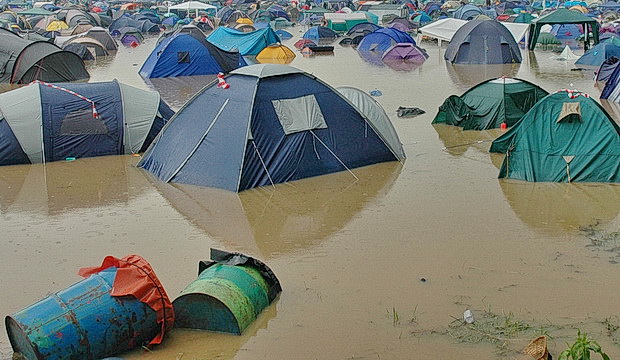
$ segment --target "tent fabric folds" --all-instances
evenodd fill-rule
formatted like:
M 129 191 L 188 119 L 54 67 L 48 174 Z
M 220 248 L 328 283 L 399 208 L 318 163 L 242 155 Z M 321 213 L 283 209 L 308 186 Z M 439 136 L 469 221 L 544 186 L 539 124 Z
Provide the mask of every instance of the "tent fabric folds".
M 594 100 L 586 94 L 571 90 L 561 90 L 542 99 L 512 128 L 493 142 L 490 151 L 506 154 L 500 170 L 499 177 L 536 182 L 595 182 L 616 183 L 620 182 L 620 128 L 602 107 Z
M 437 114 L 432 122 L 433 124 L 442 123 L 461 127 L 465 130 L 484 130 L 498 128 L 503 122 L 509 127 L 518 122 L 539 100 L 548 95 L 546 91 L 536 85 L 524 80 L 512 78 L 499 78 L 483 82 L 475 86 L 459 97 L 454 95 L 448 97 L 440 107 Z
M 399 160 L 397 152 L 392 151 L 384 134 L 351 102 L 337 91 L 311 75 L 293 67 L 271 64 L 260 64 L 241 68 L 230 73 L 225 79 L 230 88 L 217 87 L 217 81 L 204 88 L 185 104 L 161 132 L 138 165 L 165 182 L 175 182 L 220 188 L 237 192 L 256 187 L 281 183 L 355 168 L 381 162 Z M 298 119 L 293 122 L 291 115 Z

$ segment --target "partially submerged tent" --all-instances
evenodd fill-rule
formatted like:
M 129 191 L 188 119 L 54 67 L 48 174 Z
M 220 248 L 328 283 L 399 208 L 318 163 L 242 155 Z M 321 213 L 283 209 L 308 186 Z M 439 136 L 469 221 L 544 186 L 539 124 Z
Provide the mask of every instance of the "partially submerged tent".
M 385 51 L 382 57 L 382 61 L 387 62 L 407 61 L 416 62 L 422 63 L 429 57 L 425 50 L 413 44 L 409 43 L 397 43 Z
M 71 52 L 64 51 L 52 43 L 40 41 L 35 42 L 24 39 L 9 31 L 0 28 L 0 74 L 0 82 L 24 84 L 36 80 L 51 82 L 87 80 L 90 76 L 86 70 L 83 62 L 79 56 Z
M 529 50 L 534 50 L 540 33 L 543 25 L 568 24 L 579 24 L 586 28 L 584 32 L 585 38 L 584 46 L 586 50 L 589 48 L 590 34 L 591 33 L 594 44 L 598 44 L 599 40 L 599 25 L 595 18 L 589 17 L 579 12 L 569 10 L 564 8 L 560 8 L 551 13 L 532 20 L 529 30 L 528 43 Z
M 606 80 L 607 81 L 602 91 L 600 98 L 608 100 L 614 102 L 620 102 L 620 66 L 618 66 L 619 60 L 615 57 L 610 59 L 616 59 L 615 64 L 610 66 L 613 66 L 613 70 L 611 74 L 607 75 Z
M 166 126 L 138 164 L 165 182 L 175 182 L 214 187 L 237 191 L 346 170 L 352 173 L 351 169 L 381 162 L 399 160 L 399 151 L 390 148 L 386 138 L 357 107 L 335 90 L 313 76 L 295 68 L 283 65 L 262 64 L 244 67 L 234 71 L 225 78 L 230 88 L 218 88 L 215 82 L 204 88 L 188 102 Z
M 589 66 L 593 66 L 598 67 L 602 65 L 604 61 L 612 57 L 620 57 L 620 38 L 611 38 L 596 45 L 587 51 L 580 57 L 575 61 L 575 65 Z
M 604 61 L 596 72 L 596 76 L 595 81 L 600 82 L 607 82 L 613 74 L 615 69 L 620 65 L 620 58 L 613 56 Z
M 247 33 L 240 32 L 236 30 L 224 27 L 219 27 L 208 36 L 207 40 L 221 49 L 229 51 L 238 50 L 242 56 L 249 55 L 257 55 L 262 50 L 269 45 L 280 42 L 280 40 L 271 28 L 267 28 Z
M 290 49 L 284 45 L 280 44 L 274 44 L 269 46 L 264 49 L 257 55 L 256 59 L 261 63 L 286 64 L 290 63 L 294 60 L 296 56 L 294 52 Z
M 227 73 L 239 67 L 247 65 L 240 53 L 223 50 L 203 39 L 198 39 L 190 34 L 180 33 L 167 38 L 155 47 L 140 69 L 139 74 L 144 78 L 155 78 L 185 76 L 216 74 L 220 72 Z
M 419 29 L 419 34 L 429 37 L 437 39 L 440 41 L 451 41 L 452 38 L 461 27 L 468 23 L 468 21 L 451 18 L 444 19 L 441 19 L 427 25 Z M 512 23 L 507 22 L 502 23 L 510 32 L 517 43 L 522 40 L 527 32 L 529 25 L 520 23 Z
M 542 99 L 511 129 L 493 142 L 490 151 L 507 154 L 501 167 L 499 177 L 516 179 L 535 182 L 607 182 L 616 183 L 620 182 L 620 128 L 601 106 L 586 94 L 575 91 L 561 90 Z
M 307 30 L 302 36 L 302 38 L 307 39 L 317 42 L 332 41 L 338 37 L 338 34 L 330 28 L 321 26 L 314 26 Z
M 522 59 L 519 47 L 506 27 L 501 23 L 494 20 L 472 20 L 460 28 L 452 38 L 443 57 L 448 61 L 455 64 L 501 64 L 520 63 Z
M 359 44 L 357 50 L 361 52 L 366 51 L 373 51 L 383 53 L 393 46 L 400 43 L 406 43 L 415 44 L 415 42 L 410 35 L 394 28 L 381 28 L 365 36 L 364 37 Z
M 548 95 L 546 91 L 536 85 L 524 80 L 512 78 L 499 78 L 482 82 L 469 90 L 459 97 L 455 95 L 448 97 L 440 107 L 437 114 L 432 122 L 433 124 L 442 123 L 461 127 L 465 130 L 485 130 L 499 127 L 503 122 L 508 126 L 512 126 L 520 120 L 539 100 Z
M 49 84 L 36 83 L 4 93 L 0 97 L 0 165 L 36 163 L 63 160 L 68 157 L 76 158 L 135 153 L 144 151 L 173 113 L 156 92 L 145 91 L 118 82 L 114 81 L 98 83 Z

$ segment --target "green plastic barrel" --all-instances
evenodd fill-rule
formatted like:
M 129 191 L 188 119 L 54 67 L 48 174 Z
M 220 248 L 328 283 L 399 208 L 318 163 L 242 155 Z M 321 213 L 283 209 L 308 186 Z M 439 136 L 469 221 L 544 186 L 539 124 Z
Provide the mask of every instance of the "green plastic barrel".
M 235 334 L 241 334 L 271 302 L 268 283 L 259 270 L 251 266 L 235 266 L 218 263 L 214 263 L 199 274 L 198 278 L 189 284 L 173 302 L 175 313 L 175 327 L 198 329 Z

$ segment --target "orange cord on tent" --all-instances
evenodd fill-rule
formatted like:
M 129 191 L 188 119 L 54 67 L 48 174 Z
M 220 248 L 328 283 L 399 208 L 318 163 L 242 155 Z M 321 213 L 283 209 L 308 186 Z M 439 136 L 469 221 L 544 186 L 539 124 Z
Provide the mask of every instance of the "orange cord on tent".
M 105 257 L 100 267 L 88 267 L 80 269 L 78 273 L 81 277 L 87 277 L 111 267 L 116 267 L 117 271 L 110 295 L 113 296 L 122 296 L 131 295 L 140 301 L 146 304 L 157 313 L 157 323 L 162 325 L 159 333 L 150 341 L 150 345 L 161 343 L 164 337 L 165 332 L 173 327 L 174 323 L 174 313 L 172 305 L 162 285 L 156 276 L 150 264 L 139 255 L 129 255 L 121 259 L 111 256 Z

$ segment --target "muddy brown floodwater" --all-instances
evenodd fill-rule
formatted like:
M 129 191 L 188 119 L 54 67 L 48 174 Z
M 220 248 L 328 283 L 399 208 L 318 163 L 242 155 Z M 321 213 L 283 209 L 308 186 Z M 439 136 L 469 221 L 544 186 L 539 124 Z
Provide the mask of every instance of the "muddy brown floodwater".
M 464 132 L 454 127 L 429 125 L 439 106 L 450 94 L 459 94 L 484 79 L 504 74 L 527 79 L 550 91 L 574 87 L 598 97 L 590 72 L 570 71 L 571 66 L 551 58 L 552 52 L 525 53 L 521 66 L 474 68 L 447 66 L 436 44 L 422 43 L 431 56 L 422 67 L 406 73 L 364 62 L 353 49 L 337 46 L 333 56 L 297 57 L 291 65 L 312 73 L 333 86 L 351 85 L 367 91 L 378 89 L 384 94 L 377 98 L 390 116 L 408 154 L 404 164 L 386 163 L 354 170 L 359 180 L 344 172 L 235 194 L 219 190 L 161 183 L 134 166 L 140 158 L 129 156 L 106 157 L 28 166 L 0 167 L 0 312 L 7 315 L 80 280 L 76 271 L 81 267 L 98 265 L 105 255 L 141 254 L 152 264 L 172 299 L 195 277 L 198 260 L 208 258 L 210 247 L 243 252 L 265 261 L 280 279 L 284 292 L 242 336 L 183 330 L 173 330 L 161 346 L 121 355 L 127 359 L 519 359 L 519 350 L 540 332 L 551 335 L 549 346 L 555 359 L 581 328 L 598 341 L 613 360 L 620 358 L 620 334 L 612 329 L 619 321 L 620 268 L 618 244 L 592 240 L 608 239 L 620 229 L 620 185 L 523 183 L 496 179 L 501 158 L 486 151 L 500 131 Z M 121 49 L 115 58 L 91 65 L 92 81 L 117 79 L 138 87 L 156 89 L 176 109 L 212 78 L 206 77 L 145 82 L 136 73 L 156 41 L 150 38 L 137 49 Z M 462 332 L 458 319 L 468 307 L 480 321 L 494 313 L 508 331 L 515 323 L 528 330 L 510 334 L 499 331 L 476 338 Z M 424 115 L 407 119 L 395 117 L 398 106 L 417 106 L 427 111 Z M 11 350 L 3 327 L 0 337 L 0 355 L 10 359 Z M 303 29 L 293 29 L 294 38 L 284 43 L 292 47 Z M 612 113 L 618 112 L 616 105 L 605 104 Z

